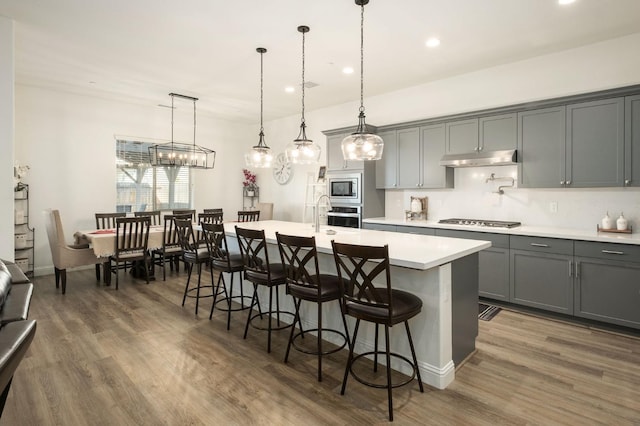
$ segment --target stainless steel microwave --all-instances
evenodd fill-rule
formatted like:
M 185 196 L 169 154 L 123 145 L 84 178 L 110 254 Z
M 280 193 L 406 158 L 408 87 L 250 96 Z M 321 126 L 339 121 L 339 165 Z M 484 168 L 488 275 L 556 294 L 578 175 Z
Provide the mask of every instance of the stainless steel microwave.
M 361 174 L 357 173 L 351 173 L 347 174 L 337 174 L 328 176 L 328 186 L 327 190 L 332 203 L 338 203 L 361 204 Z

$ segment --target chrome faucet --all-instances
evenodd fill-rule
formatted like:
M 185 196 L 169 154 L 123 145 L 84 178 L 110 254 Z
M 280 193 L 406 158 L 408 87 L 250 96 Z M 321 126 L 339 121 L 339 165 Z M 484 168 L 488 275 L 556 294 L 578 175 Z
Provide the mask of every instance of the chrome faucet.
M 323 194 L 317 199 L 315 207 L 315 219 L 314 217 L 315 223 L 315 232 L 319 232 L 320 228 L 320 219 L 319 208 L 320 202 L 325 196 L 329 204 L 329 208 L 331 209 L 332 208 L 330 198 L 327 194 Z

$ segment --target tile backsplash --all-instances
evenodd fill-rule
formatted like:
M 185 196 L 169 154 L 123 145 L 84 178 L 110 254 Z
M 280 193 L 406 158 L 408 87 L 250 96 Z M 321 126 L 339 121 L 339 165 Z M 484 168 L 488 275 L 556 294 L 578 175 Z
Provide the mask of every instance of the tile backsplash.
M 438 190 L 386 190 L 386 218 L 403 219 L 405 210 L 410 210 L 410 196 L 428 196 L 428 220 L 437 220 L 452 217 L 458 217 L 493 220 L 521 221 L 523 225 L 580 229 L 595 229 L 607 211 L 614 220 L 623 212 L 630 225 L 635 228 L 640 225 L 640 188 L 550 189 L 530 189 L 518 188 L 517 173 L 517 166 L 500 166 L 496 167 L 461 168 L 455 170 L 455 188 Z M 497 180 L 486 182 L 493 172 L 495 177 L 513 177 L 515 181 L 515 188 L 505 187 L 502 195 L 496 193 L 500 185 L 510 186 L 509 180 Z

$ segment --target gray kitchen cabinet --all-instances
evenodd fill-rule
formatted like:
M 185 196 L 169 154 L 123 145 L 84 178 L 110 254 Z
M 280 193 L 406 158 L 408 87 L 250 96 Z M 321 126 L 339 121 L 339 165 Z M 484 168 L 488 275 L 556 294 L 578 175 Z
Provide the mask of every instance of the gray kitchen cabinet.
M 446 154 L 462 154 L 477 151 L 478 145 L 478 127 L 479 123 L 478 118 L 473 118 L 471 119 L 459 120 L 446 123 Z
M 421 137 L 421 145 L 422 157 L 421 168 L 422 178 L 420 184 L 423 189 L 427 188 L 431 189 L 438 188 L 453 188 L 454 184 L 454 169 L 449 167 L 440 166 L 439 161 L 445 153 L 446 147 L 446 128 L 444 123 L 424 126 L 420 127 Z
M 479 296 L 509 302 L 509 272 L 510 268 L 509 247 L 509 235 L 505 234 L 497 234 L 482 232 L 466 231 L 442 229 L 435 229 L 435 235 L 448 237 L 491 241 L 492 246 L 479 252 Z
M 422 186 L 421 175 L 420 137 L 420 131 L 418 127 L 397 130 L 398 162 L 398 186 L 401 188 L 419 188 Z
M 564 184 L 569 187 L 609 187 L 624 186 L 624 98 L 620 97 L 567 105 L 566 132 L 566 168 Z
M 532 188 L 555 188 L 564 186 L 565 178 L 565 144 L 566 134 L 565 130 L 566 110 L 564 106 L 555 107 L 526 111 L 518 113 L 518 163 L 519 187 Z
M 505 114 L 483 117 L 479 117 L 479 130 L 478 151 L 503 150 L 516 149 L 517 145 L 517 114 L 514 113 L 510 114 Z
M 398 188 L 398 147 L 396 135 L 396 130 L 381 131 L 378 135 L 384 140 L 383 155 L 381 159 L 375 162 L 376 182 L 376 189 L 394 189 Z
M 634 328 L 640 328 L 640 247 L 620 244 L 593 242 L 576 241 L 575 245 L 576 275 L 575 300 L 575 315 L 581 317 Z
M 396 232 L 425 235 L 431 235 L 431 236 L 435 235 L 435 228 L 428 228 L 419 226 L 403 225 L 397 225 Z
M 363 229 L 376 230 L 394 232 L 396 232 L 396 225 L 387 224 L 371 223 L 366 223 L 366 222 L 362 224 Z
M 349 134 L 348 133 L 338 134 L 327 136 L 327 171 L 361 170 L 364 168 L 364 161 L 360 160 L 344 160 L 341 147 L 342 140 Z
M 556 312 L 572 315 L 574 311 L 574 302 L 573 241 L 548 238 L 521 236 L 510 236 L 510 302 Z
M 625 171 L 624 182 L 625 186 L 640 186 L 640 94 L 633 96 L 629 96 L 625 98 Z

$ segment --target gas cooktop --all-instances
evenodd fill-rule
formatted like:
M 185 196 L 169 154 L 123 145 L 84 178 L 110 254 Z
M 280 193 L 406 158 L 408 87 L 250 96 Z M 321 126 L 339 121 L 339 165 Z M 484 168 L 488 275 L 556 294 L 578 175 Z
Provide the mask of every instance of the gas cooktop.
M 471 219 L 449 218 L 451 219 L 445 219 L 439 220 L 439 223 L 447 224 L 466 225 L 470 225 L 487 227 L 500 228 L 511 228 L 520 226 L 522 224 L 519 222 L 505 221 L 485 220 Z

